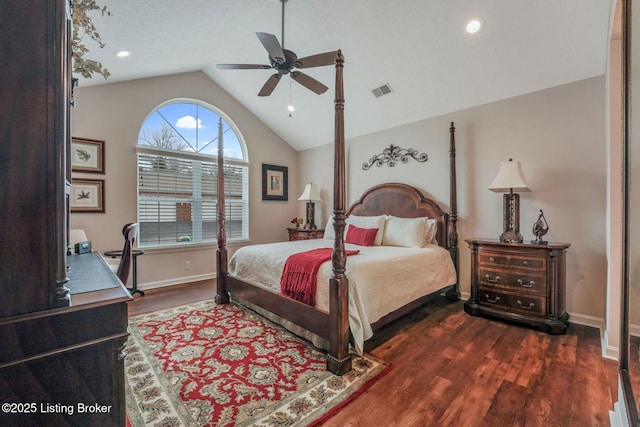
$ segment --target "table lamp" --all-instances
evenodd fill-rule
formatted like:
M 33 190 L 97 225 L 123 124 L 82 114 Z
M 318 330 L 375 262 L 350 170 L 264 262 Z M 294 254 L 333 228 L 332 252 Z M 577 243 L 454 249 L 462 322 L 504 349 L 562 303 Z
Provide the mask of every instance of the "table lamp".
M 516 192 L 527 192 L 531 191 L 527 186 L 522 176 L 520 162 L 509 158 L 509 161 L 502 161 L 497 175 L 488 188 L 490 191 L 506 193 L 503 197 L 503 232 L 500 236 L 500 242 L 522 243 L 523 238 L 519 231 L 519 225 L 520 221 L 519 214 L 519 196 Z
M 302 201 L 306 201 L 306 224 L 304 225 L 304 229 L 313 230 L 317 229 L 317 228 L 314 222 L 315 215 L 314 211 L 315 205 L 314 201 L 321 201 L 321 199 L 316 185 L 310 183 L 306 184 L 302 195 L 297 199 Z

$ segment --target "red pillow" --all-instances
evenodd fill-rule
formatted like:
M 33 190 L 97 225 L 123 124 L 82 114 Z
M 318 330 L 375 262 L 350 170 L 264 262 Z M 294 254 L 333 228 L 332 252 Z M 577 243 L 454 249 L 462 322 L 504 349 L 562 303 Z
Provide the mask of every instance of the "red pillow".
M 375 228 L 367 229 L 354 226 L 350 224 L 347 231 L 345 242 L 348 243 L 364 246 L 373 246 L 375 241 L 376 235 L 379 229 Z

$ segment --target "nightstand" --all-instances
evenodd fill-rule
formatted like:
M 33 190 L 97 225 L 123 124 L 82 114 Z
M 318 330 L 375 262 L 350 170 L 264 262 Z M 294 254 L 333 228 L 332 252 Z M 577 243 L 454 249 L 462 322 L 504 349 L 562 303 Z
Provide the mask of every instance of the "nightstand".
M 290 227 L 286 229 L 288 230 L 289 241 L 304 240 L 316 239 L 324 237 L 324 229 L 313 229 L 313 230 L 297 228 Z
M 550 334 L 565 334 L 569 317 L 565 310 L 566 253 L 571 244 L 565 243 L 531 244 L 527 243 L 504 243 L 497 240 L 483 239 L 467 239 L 471 253 L 471 296 L 464 306 L 465 312 L 472 315 L 485 315 L 523 323 L 537 327 Z

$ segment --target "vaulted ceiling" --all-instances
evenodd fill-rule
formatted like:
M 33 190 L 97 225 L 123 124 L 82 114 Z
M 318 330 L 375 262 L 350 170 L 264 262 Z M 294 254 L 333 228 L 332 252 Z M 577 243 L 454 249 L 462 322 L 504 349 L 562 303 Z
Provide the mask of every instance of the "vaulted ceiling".
M 347 138 L 361 135 L 499 100 L 604 74 L 606 67 L 611 4 L 614 0 L 316 0 L 288 0 L 286 4 L 284 46 L 301 57 L 341 49 L 345 57 L 345 130 Z M 87 57 L 101 61 L 112 75 L 106 82 L 101 76 L 80 80 L 81 87 L 198 70 L 202 71 L 296 149 L 301 150 L 333 142 L 333 100 L 334 68 L 330 66 L 301 70 L 331 88 L 319 96 L 285 76 L 269 97 L 257 97 L 258 92 L 274 70 L 220 70 L 215 65 L 219 63 L 269 64 L 267 52 L 254 33 L 263 32 L 275 35 L 281 43 L 281 0 L 101 0 L 112 16 L 95 17 L 95 24 L 106 46 L 102 49 L 85 40 L 91 50 Z M 465 24 L 471 17 L 482 17 L 485 28 L 475 35 L 465 33 Z M 392 93 L 376 98 L 371 91 L 385 84 L 392 88 Z M 129 49 L 132 55 L 123 59 L 114 56 L 119 49 Z M 287 108 L 291 101 L 297 110 L 290 117 Z

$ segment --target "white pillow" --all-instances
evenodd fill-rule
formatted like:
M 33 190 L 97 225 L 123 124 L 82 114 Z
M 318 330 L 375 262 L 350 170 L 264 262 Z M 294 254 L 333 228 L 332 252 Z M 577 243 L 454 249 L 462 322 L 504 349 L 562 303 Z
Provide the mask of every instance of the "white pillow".
M 428 218 L 426 222 L 425 231 L 424 245 L 431 244 L 438 245 L 437 234 L 438 229 L 437 226 L 437 220 Z
M 374 243 L 374 245 L 379 246 L 382 244 L 384 230 L 386 219 L 386 215 L 374 216 L 358 216 L 352 215 L 347 218 L 345 226 L 345 236 L 349 225 L 353 225 L 357 227 L 369 229 L 374 228 L 378 229 Z M 328 220 L 325 229 L 324 238 L 335 240 L 335 234 L 333 216 L 332 214 Z
M 383 237 L 382 244 L 386 246 L 396 246 L 414 248 L 422 248 L 425 244 L 425 231 L 427 227 L 427 218 L 403 218 L 392 216 L 388 216 L 386 222 Z
M 334 226 L 333 215 L 329 215 L 326 226 L 325 227 L 324 234 L 324 238 L 328 239 L 335 240 L 335 233 Z
M 389 246 L 396 246 L 416 248 L 422 248 L 429 244 L 438 244 L 437 239 L 437 220 L 426 217 L 412 218 L 402 218 L 388 215 L 383 236 L 382 244 Z

